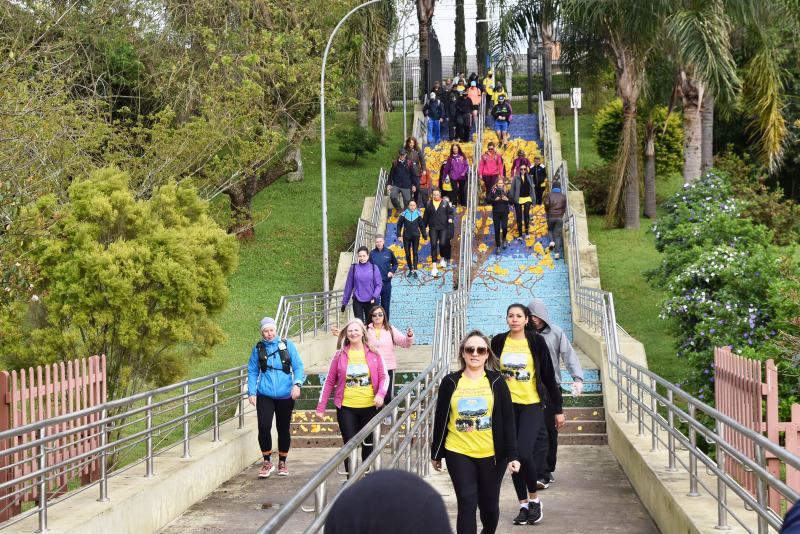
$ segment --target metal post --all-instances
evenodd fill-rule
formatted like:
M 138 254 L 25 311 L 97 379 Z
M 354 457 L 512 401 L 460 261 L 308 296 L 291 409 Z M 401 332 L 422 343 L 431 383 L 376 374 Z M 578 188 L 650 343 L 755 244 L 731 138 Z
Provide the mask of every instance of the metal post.
M 723 440 L 724 424 L 720 421 L 716 421 L 716 431 L 717 435 L 716 448 L 717 467 L 719 471 L 717 475 L 717 492 L 718 514 L 718 522 L 714 529 L 723 530 L 731 530 L 727 522 L 727 512 L 726 508 L 727 500 L 727 485 L 725 482 L 725 452 L 724 447 L 720 444 Z
M 152 435 L 152 410 L 153 396 L 148 394 L 146 402 L 148 408 L 146 412 L 146 428 L 147 432 L 146 437 L 146 459 L 145 463 L 146 469 L 146 478 L 150 478 L 154 476 L 153 440 Z
M 348 471 L 348 480 L 353 477 L 358 465 L 358 447 L 356 447 L 351 451 L 349 461 L 350 459 L 350 467 Z
M 213 380 L 213 401 L 214 405 L 213 412 L 213 437 L 212 441 L 216 442 L 220 441 L 219 409 L 219 400 L 218 383 L 219 381 L 216 375 Z
M 314 507 L 315 517 L 320 517 L 324 509 L 326 503 L 327 485 L 327 481 L 322 481 L 322 483 L 316 488 L 315 493 L 315 503 Z
M 668 403 L 667 409 L 668 411 L 668 424 L 669 428 L 668 435 L 668 471 L 673 472 L 677 471 L 676 462 L 675 442 L 674 433 L 675 431 L 673 405 L 674 406 L 673 392 L 670 388 L 667 393 Z
M 403 47 L 402 76 L 403 112 L 403 143 L 408 138 L 407 129 L 407 77 L 406 73 L 407 63 L 407 57 L 405 43 L 406 36 L 405 35 L 405 25 L 403 25 Z
M 579 137 L 578 114 L 578 107 L 573 107 L 574 115 L 574 127 L 575 149 L 575 160 L 576 170 L 580 169 L 579 160 Z
M 38 485 L 39 501 L 39 514 L 38 512 L 39 527 L 37 533 L 48 532 L 47 521 L 47 511 L 48 507 L 47 496 L 47 468 L 46 445 L 45 441 L 46 435 L 46 427 L 42 426 L 38 431 L 37 436 L 40 441 L 39 449 L 38 468 L 42 473 L 39 479 Z
M 101 413 L 101 419 L 102 423 L 99 425 L 100 433 L 100 454 L 99 460 L 100 464 L 99 483 L 100 494 L 98 500 L 100 502 L 104 502 L 108 501 L 108 483 L 106 459 L 107 454 L 106 450 L 107 442 L 107 409 L 104 408 Z
M 756 474 L 756 497 L 758 504 L 757 516 L 758 528 L 758 534 L 767 534 L 769 527 L 766 516 L 764 514 L 768 506 L 767 486 L 760 474 Z M 758 465 L 764 469 L 767 469 L 766 454 L 761 444 L 755 443 L 755 454 Z
M 637 369 L 637 395 L 638 403 L 637 401 L 638 424 L 638 436 L 643 436 L 645 432 L 643 416 L 642 384 L 641 370 Z
M 189 439 L 189 421 L 188 417 L 189 413 L 189 386 L 188 384 L 183 387 L 183 458 L 190 458 Z
M 372 435 L 373 445 L 378 454 L 372 464 L 372 469 L 376 471 L 382 469 L 382 456 L 381 458 L 382 451 L 377 449 L 379 442 L 381 438 L 381 426 L 379 423 L 374 429 Z
M 332 45 L 333 40 L 338 30 L 349 17 L 356 11 L 361 8 L 371 4 L 376 3 L 383 0 L 369 0 L 350 10 L 337 24 L 329 37 L 323 56 L 320 81 L 321 156 L 322 225 L 323 249 L 323 291 L 328 292 L 330 288 L 329 281 L 329 258 L 327 212 L 327 176 L 326 153 L 326 142 L 325 99 L 325 78 L 328 54 Z
M 659 447 L 658 445 L 659 431 L 658 433 L 657 410 L 658 406 L 656 398 L 657 385 L 655 379 L 651 378 L 651 413 L 652 411 L 651 420 L 651 451 L 657 451 Z
M 627 405 L 627 412 L 626 423 L 632 423 L 633 419 L 632 398 L 631 389 L 631 385 L 630 364 L 626 362 L 626 383 Z
M 690 443 L 689 454 L 689 464 L 690 486 L 690 490 L 687 495 L 691 497 L 697 497 L 700 495 L 698 491 L 696 439 L 696 431 L 691 423 L 695 418 L 696 409 L 694 404 L 689 404 L 689 439 Z
M 243 429 L 245 425 L 244 413 L 245 403 L 244 399 L 245 399 L 244 385 L 245 383 L 245 370 L 240 368 L 239 375 L 239 382 L 238 386 L 239 390 L 239 399 L 238 403 L 239 419 L 238 428 Z

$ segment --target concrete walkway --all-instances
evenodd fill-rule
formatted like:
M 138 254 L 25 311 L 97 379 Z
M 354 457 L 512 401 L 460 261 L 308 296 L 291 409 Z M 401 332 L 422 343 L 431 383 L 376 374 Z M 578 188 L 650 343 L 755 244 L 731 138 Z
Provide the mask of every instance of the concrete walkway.
M 601 533 L 654 534 L 659 532 L 644 508 L 619 465 L 607 446 L 559 446 L 558 467 L 555 475 L 557 480 L 546 490 L 539 492 L 543 507 L 543 521 L 536 525 L 512 525 L 512 519 L 518 514 L 518 504 L 510 475 L 504 477 L 501 495 L 501 516 L 497 534 L 528 532 L 562 534 L 597 534 Z M 451 523 L 455 529 L 457 508 L 455 495 L 448 473 L 434 473 L 425 479 L 437 489 L 444 499 L 450 513 Z

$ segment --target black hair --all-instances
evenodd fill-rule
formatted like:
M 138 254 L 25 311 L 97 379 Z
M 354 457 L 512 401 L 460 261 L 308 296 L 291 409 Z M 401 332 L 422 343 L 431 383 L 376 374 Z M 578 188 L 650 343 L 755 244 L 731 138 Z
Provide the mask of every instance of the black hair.
M 363 251 L 369 254 L 369 250 L 366 246 L 362 246 L 357 249 L 357 254 Z
M 514 308 L 518 308 L 522 309 L 527 323 L 531 315 L 531 313 L 528 307 L 523 304 L 519 303 L 514 303 L 510 305 L 509 305 L 507 309 L 506 315 Z

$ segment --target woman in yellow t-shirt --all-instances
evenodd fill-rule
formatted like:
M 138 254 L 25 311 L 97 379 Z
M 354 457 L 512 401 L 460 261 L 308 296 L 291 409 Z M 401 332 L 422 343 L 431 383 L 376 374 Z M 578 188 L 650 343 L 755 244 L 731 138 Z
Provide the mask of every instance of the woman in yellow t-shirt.
M 514 524 L 536 524 L 542 520 L 542 504 L 537 493 L 538 487 L 537 478 L 547 454 L 547 442 L 538 438 L 544 423 L 544 403 L 551 403 L 556 416 L 556 428 L 563 427 L 565 419 L 563 414 L 561 393 L 547 346 L 541 335 L 525 328 L 528 323 L 530 312 L 526 305 L 515 303 L 508 307 L 506 317 L 509 331 L 492 337 L 491 349 L 500 356 L 500 370 L 506 381 L 512 398 L 517 440 L 520 453 L 521 469 L 512 476 L 520 507 L 519 513 L 513 520 Z
M 343 327 L 338 336 L 337 351 L 332 359 L 316 410 L 318 416 L 323 417 L 329 396 L 333 393 L 333 402 L 336 407 L 337 419 L 344 444 L 364 428 L 383 406 L 388 386 L 388 376 L 383 358 L 368 345 L 366 327 L 360 319 L 352 319 Z M 370 436 L 362 445 L 362 460 L 366 459 L 373 450 Z M 345 460 L 346 470 L 350 473 L 349 460 Z
M 519 468 L 512 405 L 509 390 L 498 369 L 498 360 L 489 347 L 489 339 L 479 331 L 471 331 L 462 341 L 459 348 L 461 370 L 445 376 L 441 382 L 437 402 L 431 451 L 432 464 L 435 470 L 440 471 L 444 457 L 455 491 L 458 505 L 457 534 L 475 534 L 477 530 L 475 511 L 479 508 L 484 533 L 490 534 L 495 532 L 499 519 L 499 499 L 501 482 L 507 466 L 514 474 Z

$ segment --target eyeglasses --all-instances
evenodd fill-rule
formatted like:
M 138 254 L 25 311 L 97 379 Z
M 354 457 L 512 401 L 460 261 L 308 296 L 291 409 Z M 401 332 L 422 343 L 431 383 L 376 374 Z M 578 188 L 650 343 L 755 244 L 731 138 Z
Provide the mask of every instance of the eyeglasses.
M 485 356 L 488 352 L 488 347 L 482 346 L 464 346 L 464 353 L 471 354 L 476 354 L 480 356 Z
M 384 317 L 384 313 L 382 312 L 377 312 L 370 315 L 373 317 Z

